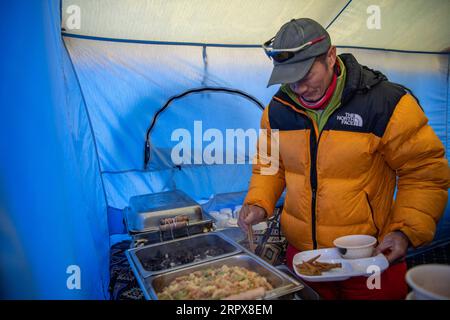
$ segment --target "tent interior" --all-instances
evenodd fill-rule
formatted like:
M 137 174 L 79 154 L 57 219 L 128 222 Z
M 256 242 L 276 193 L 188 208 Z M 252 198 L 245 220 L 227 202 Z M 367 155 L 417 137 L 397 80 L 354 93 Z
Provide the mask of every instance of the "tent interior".
M 449 146 L 450 70 L 450 0 L 358 0 L 306 0 L 222 1 L 90 0 L 36 1 L 15 0 L 1 2 L 1 30 L 3 42 L 1 53 L 1 126 L 0 193 L 1 297 L 36 299 L 109 299 L 109 246 L 127 237 L 122 215 L 131 197 L 179 189 L 203 205 L 217 208 L 241 204 L 251 176 L 251 160 L 255 146 L 235 146 L 220 142 L 234 164 L 224 160 L 209 164 L 202 160 L 202 153 L 212 141 L 204 137 L 208 129 L 219 130 L 225 138 L 227 129 L 259 129 L 262 107 L 268 104 L 279 86 L 266 87 L 273 66 L 260 45 L 274 36 L 282 24 L 293 18 L 308 17 L 316 20 L 326 27 L 339 53 L 352 52 L 360 63 L 381 71 L 392 81 L 408 87 L 418 98 L 433 128 L 448 151 Z M 203 146 L 189 154 L 190 164 L 175 165 L 171 160 L 171 152 L 178 142 L 172 133 L 181 127 Z M 446 210 L 438 225 L 434 243 L 450 242 L 450 206 Z M 81 290 L 67 290 L 67 278 L 73 265 L 80 268 L 83 280 Z M 147 134 L 150 147 L 147 166 L 144 162 Z

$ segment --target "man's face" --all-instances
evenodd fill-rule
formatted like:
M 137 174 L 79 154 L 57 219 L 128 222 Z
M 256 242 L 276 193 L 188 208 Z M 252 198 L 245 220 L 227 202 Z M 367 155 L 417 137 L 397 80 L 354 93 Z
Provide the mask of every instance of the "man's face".
M 333 69 L 336 58 L 335 54 L 335 48 L 331 48 L 327 53 L 325 60 L 319 61 L 316 59 L 307 75 L 301 80 L 295 83 L 289 84 L 291 90 L 295 92 L 296 94 L 309 101 L 315 101 L 320 99 L 324 94 L 330 84 L 333 74 Z

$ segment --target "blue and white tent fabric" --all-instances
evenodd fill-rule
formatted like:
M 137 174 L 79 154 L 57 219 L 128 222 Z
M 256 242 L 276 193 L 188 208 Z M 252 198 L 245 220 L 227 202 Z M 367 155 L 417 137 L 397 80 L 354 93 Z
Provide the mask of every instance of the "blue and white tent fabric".
M 202 204 L 224 194 L 236 194 L 236 206 L 246 191 L 251 174 L 251 160 L 255 145 L 235 146 L 222 141 L 223 150 L 231 153 L 233 165 L 223 162 L 205 163 L 202 156 L 213 140 L 204 133 L 219 132 L 226 138 L 227 129 L 258 130 L 262 107 L 269 102 L 277 87 L 266 88 L 272 65 L 260 45 L 273 36 L 282 24 L 293 18 L 310 17 L 326 26 L 339 53 L 352 52 L 361 63 L 384 72 L 390 80 L 409 87 L 419 99 L 432 126 L 445 146 L 449 147 L 449 107 L 450 1 L 345 0 L 227 1 L 86 0 L 34 1 L 2 1 L 0 28 L 4 45 L 0 53 L 1 76 L 0 195 L 1 296 L 12 298 L 108 299 L 109 265 L 109 247 L 113 234 L 123 232 L 121 223 L 122 211 L 133 196 L 180 188 Z M 179 141 L 172 136 L 175 129 L 184 129 L 193 141 L 200 141 L 189 156 L 191 161 L 181 165 L 172 163 L 171 152 Z M 435 241 L 450 241 L 450 207 L 440 221 Z M 150 152 L 148 166 L 143 165 L 147 130 L 156 116 L 155 122 L 149 134 Z M 73 285 L 71 275 L 77 266 L 81 273 L 79 285 Z

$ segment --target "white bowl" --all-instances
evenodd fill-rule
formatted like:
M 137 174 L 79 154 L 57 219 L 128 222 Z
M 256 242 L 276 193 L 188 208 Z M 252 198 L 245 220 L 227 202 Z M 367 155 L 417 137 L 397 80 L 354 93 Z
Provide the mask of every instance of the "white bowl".
M 434 264 L 426 264 L 411 268 L 406 275 L 406 280 L 408 284 L 413 290 L 415 300 L 450 300 L 450 265 Z
M 367 235 L 348 235 L 336 239 L 332 242 L 338 249 L 342 257 L 346 259 L 357 259 L 371 257 L 373 254 L 374 249 L 377 242 L 377 238 Z

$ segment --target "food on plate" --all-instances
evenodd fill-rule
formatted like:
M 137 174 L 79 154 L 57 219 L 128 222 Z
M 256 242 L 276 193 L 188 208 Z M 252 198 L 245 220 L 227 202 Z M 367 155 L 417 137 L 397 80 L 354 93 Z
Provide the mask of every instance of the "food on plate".
M 223 265 L 221 268 L 209 268 L 193 272 L 189 274 L 175 278 L 173 281 L 158 294 L 158 299 L 163 300 L 183 300 L 230 299 L 255 299 L 263 296 L 266 290 L 272 290 L 273 288 L 266 278 L 243 267 Z
M 300 274 L 311 276 L 318 276 L 322 275 L 322 271 L 323 272 L 329 271 L 336 268 L 342 268 L 342 264 L 340 263 L 331 263 L 321 262 L 315 261 L 322 255 L 318 255 L 318 256 L 312 258 L 297 265 L 295 265 L 295 267 Z

